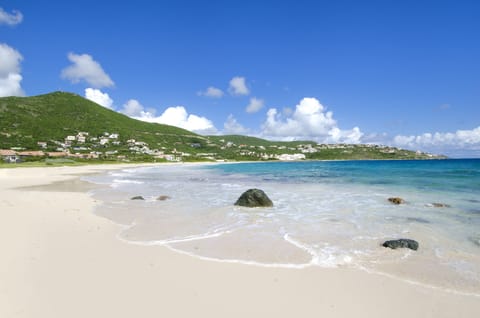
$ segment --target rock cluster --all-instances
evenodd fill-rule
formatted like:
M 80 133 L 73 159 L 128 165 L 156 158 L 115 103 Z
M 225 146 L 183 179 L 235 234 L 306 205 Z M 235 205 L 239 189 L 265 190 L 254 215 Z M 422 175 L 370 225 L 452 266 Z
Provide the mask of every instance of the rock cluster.
M 405 203 L 405 200 L 399 197 L 392 197 L 388 198 L 388 201 L 394 204 L 399 205 Z

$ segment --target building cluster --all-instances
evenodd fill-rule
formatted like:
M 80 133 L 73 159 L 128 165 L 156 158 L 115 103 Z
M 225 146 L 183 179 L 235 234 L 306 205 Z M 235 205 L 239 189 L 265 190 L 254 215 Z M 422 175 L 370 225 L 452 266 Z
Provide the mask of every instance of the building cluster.
M 62 140 L 38 141 L 36 150 L 32 151 L 21 148 L 15 148 L 0 150 L 0 160 L 10 163 L 14 163 L 37 158 L 68 158 L 91 159 L 104 159 L 129 160 L 133 157 L 148 158 L 170 161 L 184 161 L 191 157 L 203 160 L 223 161 L 227 158 L 235 160 L 267 160 L 293 161 L 304 160 L 313 154 L 334 149 L 339 150 L 344 153 L 353 153 L 356 147 L 361 147 L 364 152 L 371 148 L 380 153 L 389 154 L 395 154 L 403 150 L 393 147 L 371 144 L 363 145 L 339 144 L 314 144 L 310 143 L 300 144 L 275 144 L 255 145 L 239 144 L 223 139 L 217 144 L 205 137 L 204 143 L 196 142 L 186 143 L 178 142 L 168 145 L 169 149 L 162 147 L 152 150 L 147 142 L 133 139 L 121 140 L 118 133 L 105 132 L 99 136 L 91 136 L 89 132 L 79 132 L 75 135 L 67 135 Z M 192 152 L 179 151 L 175 148 L 187 149 L 187 146 Z M 429 155 L 417 151 L 417 155 Z M 198 152 L 205 147 L 206 152 Z M 220 150 L 212 152 L 215 148 Z

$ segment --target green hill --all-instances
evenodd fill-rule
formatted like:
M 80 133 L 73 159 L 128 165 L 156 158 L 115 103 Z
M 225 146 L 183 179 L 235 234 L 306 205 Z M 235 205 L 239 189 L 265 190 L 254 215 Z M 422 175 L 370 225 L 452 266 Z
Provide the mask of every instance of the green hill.
M 61 152 L 82 155 L 95 153 L 100 159 L 137 161 L 166 160 L 276 160 L 282 155 L 300 154 L 300 159 L 419 159 L 433 158 L 429 155 L 390 147 L 366 145 L 319 145 L 311 141 L 294 141 L 290 142 L 270 141 L 254 137 L 236 135 L 202 136 L 177 127 L 140 121 L 103 107 L 80 96 L 64 92 L 56 92 L 48 94 L 30 97 L 8 97 L 0 98 L 0 149 L 29 150 L 42 150 L 46 152 Z
M 131 139 L 140 140 L 150 144 L 164 143 L 169 145 L 178 142 L 199 142 L 205 138 L 183 129 L 171 126 L 140 121 L 103 107 L 80 96 L 74 94 L 62 92 L 55 92 L 48 94 L 30 97 L 12 97 L 0 98 L 0 116 L 1 128 L 0 149 L 19 147 L 29 149 L 38 149 L 37 141 L 62 141 L 67 135 L 75 135 L 79 132 L 88 132 L 90 136 L 101 136 L 107 133 L 117 133 L 122 142 Z

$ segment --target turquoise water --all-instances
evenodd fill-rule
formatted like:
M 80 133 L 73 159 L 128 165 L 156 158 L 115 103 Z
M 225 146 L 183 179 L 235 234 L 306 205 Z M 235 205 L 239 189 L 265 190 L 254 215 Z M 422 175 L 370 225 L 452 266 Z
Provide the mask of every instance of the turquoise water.
M 169 165 L 112 172 L 104 176 L 88 177 L 90 181 L 107 184 L 108 188 L 94 194 L 105 203 L 95 212 L 125 226 L 120 238 L 131 243 L 146 245 L 163 245 L 177 251 L 205 259 L 258 265 L 300 268 L 309 266 L 330 267 L 349 267 L 392 276 L 412 282 L 463 293 L 480 294 L 480 160 L 433 160 L 429 161 L 356 161 L 248 163 L 204 165 Z M 236 199 L 248 188 L 262 188 L 274 203 L 274 208 L 252 209 L 233 206 Z M 417 240 L 421 246 L 418 251 L 385 249 L 380 245 L 383 241 L 396 238 L 409 238 Z M 386 200 L 392 196 L 402 197 L 407 203 L 397 206 Z M 128 199 L 136 195 L 145 196 L 145 201 L 132 201 Z M 171 199 L 164 201 L 155 200 L 160 195 L 168 195 Z M 432 203 L 442 203 L 449 206 L 441 208 L 434 207 Z
M 229 165 L 219 165 L 207 167 L 208 169 L 217 171 L 225 175 L 232 174 L 243 174 L 269 181 L 285 182 L 338 184 L 347 183 L 362 184 L 366 186 L 373 185 L 382 185 L 404 187 L 410 187 L 424 191 L 437 191 L 477 195 L 480 189 L 480 159 L 459 159 L 455 160 L 410 160 L 400 161 L 396 160 L 370 161 L 330 161 L 294 162 L 244 163 Z

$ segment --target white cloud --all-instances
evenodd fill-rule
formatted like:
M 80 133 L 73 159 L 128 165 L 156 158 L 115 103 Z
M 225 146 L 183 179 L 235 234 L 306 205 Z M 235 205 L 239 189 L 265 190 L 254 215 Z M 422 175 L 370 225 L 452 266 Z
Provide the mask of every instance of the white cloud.
M 0 97 L 9 96 L 24 96 L 25 94 L 20 84 L 22 80 L 20 64 L 23 59 L 22 55 L 16 50 L 9 46 L 5 44 L 0 43 Z
M 415 149 L 421 149 L 427 151 L 431 151 L 439 153 L 450 153 L 454 154 L 457 153 L 480 152 L 480 126 L 470 130 L 458 130 L 455 132 L 444 132 L 426 133 L 419 135 L 412 135 L 408 136 L 402 135 L 398 135 L 394 137 L 393 142 L 396 146 Z
M 114 83 L 109 76 L 105 72 L 101 66 L 97 61 L 93 60 L 92 56 L 87 54 L 83 54 L 79 55 L 74 53 L 69 53 L 68 58 L 73 64 L 63 69 L 61 73 L 61 78 L 69 80 L 73 83 L 78 83 L 84 81 L 92 86 L 97 88 L 108 87 L 114 86 Z
M 194 132 L 208 134 L 212 134 L 217 133 L 217 130 L 209 119 L 196 115 L 192 114 L 188 114 L 187 110 L 182 106 L 168 107 L 160 116 L 152 118 L 154 122 L 170 125 L 186 129 Z
M 3 10 L 3 8 L 0 8 L 0 25 L 3 24 L 10 25 L 8 26 L 13 26 L 22 22 L 23 21 L 23 17 L 22 13 L 16 10 L 13 10 L 11 14 Z
M 224 127 L 223 134 L 238 134 L 240 135 L 249 133 L 248 129 L 244 127 L 239 123 L 237 121 L 231 113 L 224 124 Z
M 210 86 L 204 91 L 197 92 L 199 96 L 204 96 L 214 98 L 219 98 L 223 97 L 224 93 L 221 89 L 214 87 Z
M 121 112 L 133 118 L 148 122 L 164 124 L 178 127 L 202 134 L 216 134 L 218 131 L 213 124 L 213 122 L 206 118 L 193 114 L 188 114 L 188 113 L 185 107 L 181 106 L 168 107 L 160 116 L 155 116 L 155 110 L 146 110 L 144 106 L 140 104 L 137 100 L 131 99 L 124 104 Z
M 109 93 L 103 93 L 101 90 L 97 89 L 90 88 L 86 88 L 85 91 L 85 97 L 90 100 L 98 104 L 107 108 L 112 109 L 113 101 L 108 94 Z
M 262 99 L 258 99 L 254 97 L 252 97 L 251 99 L 250 97 L 250 102 L 248 106 L 246 108 L 246 112 L 249 113 L 255 113 L 257 112 L 264 107 L 264 102 Z
M 238 77 L 238 76 L 232 78 L 229 83 L 229 90 L 230 94 L 235 95 L 248 95 L 251 93 L 246 85 L 246 79 L 243 77 Z
M 142 118 L 154 118 L 155 114 L 155 110 L 146 110 L 144 106 L 137 100 L 133 99 L 130 99 L 124 104 L 122 109 L 120 112 L 128 116 L 138 119 L 143 120 Z M 148 121 L 150 120 L 145 120 Z
M 315 98 L 303 98 L 290 116 L 282 115 L 274 108 L 269 109 L 267 113 L 267 118 L 262 127 L 262 136 L 269 138 L 289 140 L 308 138 L 313 139 L 319 142 L 334 143 L 342 142 L 351 143 L 359 143 L 363 135 L 359 128 L 355 127 L 350 130 L 341 130 L 334 119 L 332 112 L 325 112 L 324 106 Z

